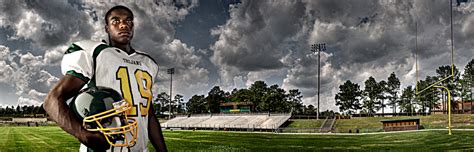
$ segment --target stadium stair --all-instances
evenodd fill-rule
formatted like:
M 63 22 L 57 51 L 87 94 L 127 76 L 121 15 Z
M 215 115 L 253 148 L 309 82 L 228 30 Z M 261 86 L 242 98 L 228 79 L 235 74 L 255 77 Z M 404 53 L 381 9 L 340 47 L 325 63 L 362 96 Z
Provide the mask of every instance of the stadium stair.
M 326 117 L 326 118 L 320 128 L 320 132 L 324 133 L 328 133 L 332 131 L 336 120 L 336 117 L 330 118 L 332 117 Z

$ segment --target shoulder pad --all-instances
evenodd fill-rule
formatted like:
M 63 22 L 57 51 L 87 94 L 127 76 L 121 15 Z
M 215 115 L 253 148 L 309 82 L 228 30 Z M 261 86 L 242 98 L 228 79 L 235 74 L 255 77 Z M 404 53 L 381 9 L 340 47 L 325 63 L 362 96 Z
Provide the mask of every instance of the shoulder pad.
M 153 57 L 152 57 L 147 53 L 141 51 L 135 50 L 136 53 L 139 54 L 143 55 L 147 57 L 157 65 L 158 63 L 156 61 L 156 59 L 155 61 Z
M 81 41 L 73 43 L 73 44 L 78 46 L 78 47 L 82 48 L 82 50 L 93 52 L 95 48 L 101 44 L 103 44 L 108 45 L 104 43 L 99 41 L 86 40 L 82 40 L 84 41 Z

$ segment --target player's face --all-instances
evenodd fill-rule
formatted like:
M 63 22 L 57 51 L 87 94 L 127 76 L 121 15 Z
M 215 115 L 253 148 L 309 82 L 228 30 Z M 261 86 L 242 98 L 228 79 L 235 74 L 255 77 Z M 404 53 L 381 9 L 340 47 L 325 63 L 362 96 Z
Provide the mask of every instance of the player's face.
M 123 44 L 129 44 L 129 43 L 133 37 L 133 31 L 134 25 L 132 15 L 127 11 L 122 9 L 118 9 L 113 11 L 112 11 L 109 17 L 108 18 L 108 25 L 106 25 L 106 31 L 109 35 L 111 39 L 114 43 Z

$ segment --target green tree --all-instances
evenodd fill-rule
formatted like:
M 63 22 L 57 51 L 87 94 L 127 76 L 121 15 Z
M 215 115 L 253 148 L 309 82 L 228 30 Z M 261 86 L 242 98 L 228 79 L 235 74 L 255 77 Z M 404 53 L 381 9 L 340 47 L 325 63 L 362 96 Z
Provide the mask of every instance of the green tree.
M 361 107 L 359 100 L 360 99 L 362 95 L 362 91 L 360 89 L 358 84 L 354 83 L 353 83 L 349 80 L 347 80 L 344 84 L 339 86 L 339 91 L 336 95 L 335 98 L 336 102 L 336 106 L 339 106 L 340 111 L 345 113 L 348 114 L 352 114 L 356 111 L 362 108 Z
M 17 115 L 21 114 L 22 113 L 20 105 L 17 105 L 16 110 L 14 114 Z
M 286 91 L 275 84 L 275 85 L 270 86 L 268 91 L 264 96 L 263 101 L 264 105 L 263 108 L 266 108 L 265 111 L 274 112 L 288 112 L 292 109 L 291 108 L 288 101 L 287 103 L 286 96 Z
M 323 117 L 331 117 L 336 116 L 334 115 L 338 113 L 336 111 L 335 113 L 332 109 L 331 111 L 327 110 L 325 111 L 323 111 L 319 114 Z
M 220 102 L 225 100 L 225 92 L 222 90 L 221 90 L 219 86 L 214 86 L 209 92 L 207 97 L 206 98 L 207 105 L 206 106 L 206 110 L 211 113 L 218 113 L 220 112 L 219 105 L 220 107 Z
M 238 89 L 240 90 L 234 89 L 231 94 L 230 97 L 229 101 L 234 102 L 250 102 L 252 98 L 253 98 L 252 93 L 250 90 L 246 89 Z
M 47 114 L 44 109 L 43 104 L 45 103 L 41 104 L 38 108 L 36 112 L 36 114 L 43 114 L 46 118 L 47 116 Z
M 473 90 L 470 88 L 474 88 L 474 59 L 470 59 L 472 60 L 465 66 L 464 70 L 464 74 L 462 75 L 462 79 L 460 80 L 461 84 L 461 100 L 464 101 L 471 101 L 471 107 L 473 107 L 472 102 L 473 104 Z M 464 108 L 463 109 L 464 111 Z
M 461 84 L 459 82 L 459 72 L 455 65 L 454 67 L 454 80 L 453 78 L 449 78 L 449 79 L 442 82 L 441 83 L 442 86 L 446 86 L 451 92 L 451 99 L 453 99 L 457 97 L 460 97 L 460 87 L 457 85 Z M 451 66 L 447 65 L 443 66 L 440 66 L 436 71 L 439 80 L 447 77 L 451 75 L 452 74 L 452 70 Z M 446 104 L 447 106 L 447 92 L 443 90 L 443 102 L 445 106 Z M 459 108 L 455 101 L 453 100 L 452 100 L 451 105 L 451 110 L 454 110 L 454 108 Z M 443 110 L 447 110 L 448 109 L 444 109 L 446 107 L 444 106 L 443 107 Z
M 255 109 L 252 109 L 252 111 L 261 112 L 286 112 L 299 111 L 296 113 L 303 113 L 304 107 L 302 103 L 302 96 L 298 89 L 290 90 L 288 93 L 277 85 L 276 84 L 269 87 L 267 85 L 264 81 L 255 81 L 249 89 L 233 89 L 230 93 L 220 90 L 219 86 L 216 86 L 210 90 L 207 97 L 205 97 L 205 104 L 201 104 L 201 102 L 196 101 L 201 101 L 198 96 L 193 96 L 187 103 L 187 109 L 191 113 L 202 113 L 201 108 L 208 112 L 219 112 L 220 102 L 252 102 Z
M 388 99 L 389 96 L 385 94 L 389 93 L 388 92 L 388 83 L 385 81 L 384 80 L 380 81 L 377 85 L 378 85 L 379 93 L 378 97 L 377 97 L 380 101 L 380 107 L 382 111 L 382 114 L 384 114 L 384 110 L 386 106 L 385 104 L 385 100 Z
M 157 117 L 162 117 L 161 113 L 160 112 L 161 107 L 162 105 L 156 102 L 152 103 L 152 104 L 154 112 Z
M 468 100 L 469 102 L 470 92 L 470 83 L 469 85 L 470 81 L 469 80 L 465 80 L 464 77 L 462 77 L 459 82 L 460 82 L 460 87 L 461 87 L 460 89 L 461 107 L 462 112 L 460 113 L 464 113 L 465 111 L 464 105 L 464 101 Z
M 370 115 L 374 114 L 374 113 L 380 109 L 381 102 L 379 101 L 380 97 L 380 93 L 381 94 L 383 90 L 382 89 L 373 77 L 368 77 L 370 78 L 363 83 L 365 83 L 364 94 L 364 98 L 362 107 L 364 111 L 365 111 Z
M 390 102 L 389 101 L 389 105 L 391 105 L 393 109 L 393 113 L 396 113 L 397 102 L 398 98 L 398 92 L 400 88 L 400 83 L 399 79 L 396 76 L 394 72 L 392 72 L 388 78 L 387 86 L 387 90 L 386 90 L 389 95 L 388 98 Z
M 13 115 L 15 115 L 16 114 L 14 106 L 11 106 L 8 110 L 7 108 L 8 114 Z M 18 106 L 17 107 L 18 109 Z
M 176 94 L 174 98 L 175 107 L 172 108 L 176 108 L 177 113 L 184 113 L 185 111 L 184 102 L 183 102 L 184 100 L 182 95 L 178 94 Z
M 303 96 L 302 96 L 300 91 L 297 89 L 291 89 L 293 90 L 289 90 L 287 97 L 286 95 L 287 99 L 286 99 L 289 103 L 291 108 L 291 112 L 293 112 L 297 114 L 302 114 L 304 110 L 304 107 L 302 101 Z
M 413 89 L 412 90 L 412 86 L 409 86 L 403 90 L 401 98 L 400 109 L 401 112 L 406 112 L 406 113 L 410 112 L 410 113 L 414 111 L 414 107 L 412 102 L 414 98 L 414 93 L 415 93 Z
M 266 106 L 266 104 L 262 101 L 264 101 L 264 97 L 268 91 L 269 89 L 266 83 L 262 81 L 256 81 L 250 86 L 249 90 L 250 90 L 252 95 L 251 99 L 251 103 L 252 101 L 256 107 L 256 111 L 258 112 L 262 112 L 268 110 L 268 108 L 264 106 Z
M 311 104 L 309 105 L 304 107 L 304 114 L 307 115 L 315 115 L 317 112 L 317 108 L 316 108 L 312 105 Z
M 429 110 L 427 111 L 431 113 L 432 109 L 440 107 L 439 106 L 439 104 L 437 103 L 439 100 L 439 96 L 440 92 L 434 87 L 431 87 L 426 90 L 418 95 L 418 104 L 422 106 L 421 112 L 426 112 L 426 108 L 427 106 Z M 437 77 L 426 76 L 425 80 L 421 80 L 417 83 L 417 87 L 418 91 L 420 91 L 425 88 L 426 88 L 434 83 L 438 81 Z
M 165 111 L 169 111 L 170 99 L 169 95 L 165 92 L 160 92 L 162 93 L 158 94 L 154 101 L 154 102 L 155 107 L 154 105 L 155 108 L 156 106 L 155 113 L 160 113 Z M 157 105 L 155 104 L 159 104 L 159 106 Z
M 206 100 L 204 95 L 193 95 L 188 101 L 186 105 L 187 112 L 190 113 L 197 114 L 204 113 L 208 112 L 206 110 Z

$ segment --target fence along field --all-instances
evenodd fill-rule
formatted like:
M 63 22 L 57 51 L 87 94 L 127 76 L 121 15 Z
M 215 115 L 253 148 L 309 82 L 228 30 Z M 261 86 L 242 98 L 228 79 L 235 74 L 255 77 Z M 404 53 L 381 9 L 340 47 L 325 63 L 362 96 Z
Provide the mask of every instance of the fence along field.
M 442 130 L 428 130 L 413 132 L 400 132 L 384 134 L 346 134 L 342 135 L 328 134 L 299 134 L 239 132 L 217 131 L 176 131 L 165 130 L 164 135 L 169 151 L 322 151 L 333 150 L 338 151 L 343 150 L 358 151 L 356 150 L 371 151 L 391 150 L 398 151 L 435 151 L 458 150 L 474 150 L 474 131 L 453 130 L 453 135 L 449 136 L 446 129 Z M 0 151 L 49 151 L 53 150 L 58 151 L 78 151 L 79 146 L 79 142 L 56 126 L 43 126 L 37 127 L 15 126 L 4 126 L 0 128 Z M 429 125 L 435 128 L 442 128 L 446 123 L 442 120 L 446 115 L 439 115 L 439 117 L 428 117 L 420 119 L 428 122 L 424 125 Z M 303 128 L 313 125 L 303 120 L 295 120 L 300 124 L 293 124 L 287 125 L 299 128 Z M 370 127 L 380 120 L 374 119 L 369 119 L 362 122 L 360 117 L 359 123 L 368 123 Z M 466 115 L 462 118 L 466 120 L 473 118 L 470 115 Z M 345 122 L 346 125 L 355 124 L 355 119 L 349 123 Z M 463 122 L 463 128 L 470 128 Z M 149 145 L 150 151 L 154 149 Z M 436 125 L 439 122 L 444 125 Z

